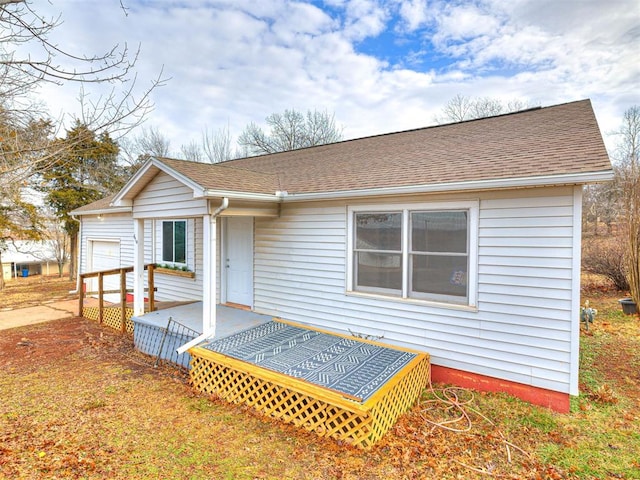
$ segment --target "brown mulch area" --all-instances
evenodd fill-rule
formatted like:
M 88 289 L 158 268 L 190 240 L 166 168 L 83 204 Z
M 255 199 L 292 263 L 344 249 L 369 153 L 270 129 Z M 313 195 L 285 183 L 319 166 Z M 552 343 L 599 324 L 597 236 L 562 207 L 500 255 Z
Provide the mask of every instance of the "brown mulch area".
M 25 327 L 5 330 L 0 337 L 0 364 L 5 368 L 15 368 L 23 371 L 38 367 L 43 362 L 48 363 L 55 362 L 76 353 L 84 354 L 96 359 L 110 360 L 116 355 L 134 358 L 138 358 L 137 363 L 145 358 L 135 351 L 132 340 L 129 336 L 124 336 L 98 324 L 81 318 L 69 318 Z

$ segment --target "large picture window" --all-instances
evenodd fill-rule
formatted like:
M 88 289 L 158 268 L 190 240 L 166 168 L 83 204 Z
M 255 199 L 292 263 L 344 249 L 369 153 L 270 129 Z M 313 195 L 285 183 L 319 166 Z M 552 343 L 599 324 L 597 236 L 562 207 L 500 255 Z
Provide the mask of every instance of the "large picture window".
M 174 221 L 162 221 L 162 261 L 178 264 L 186 264 L 186 221 L 182 220 L 178 220 Z
M 477 202 L 441 204 L 379 209 L 368 207 L 350 207 L 350 250 L 349 291 L 387 295 L 409 299 L 425 300 L 466 305 L 475 305 L 476 244 Z

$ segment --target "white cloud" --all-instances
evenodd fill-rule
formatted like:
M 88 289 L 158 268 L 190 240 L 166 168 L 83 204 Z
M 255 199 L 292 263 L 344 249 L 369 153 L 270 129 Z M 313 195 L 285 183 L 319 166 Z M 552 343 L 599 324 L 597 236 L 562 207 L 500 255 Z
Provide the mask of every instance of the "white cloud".
M 405 1 L 400 1 L 399 11 L 399 15 L 403 21 L 404 25 L 409 32 L 412 32 L 425 25 L 429 18 L 427 11 L 427 0 L 409 0 Z
M 129 2 L 128 17 L 113 2 L 60 0 L 51 7 L 63 11 L 65 21 L 56 34 L 56 42 L 80 52 L 102 52 L 111 45 L 128 40 L 130 46 L 142 42 L 142 53 L 137 65 L 140 82 L 149 82 L 163 65 L 171 81 L 153 95 L 157 107 L 148 122 L 170 136 L 175 151 L 180 144 L 199 139 L 202 129 L 227 126 L 235 136 L 250 121 L 261 123 L 268 114 L 290 108 L 303 110 L 317 108 L 334 112 L 348 138 L 430 125 L 435 115 L 453 95 L 493 96 L 505 99 L 524 98 L 547 105 L 591 96 L 604 132 L 613 129 L 625 108 L 640 101 L 637 53 L 640 48 L 640 18 L 634 0 L 563 2 L 548 0 L 494 0 L 456 1 L 396 0 L 389 2 L 366 0 L 329 0 L 322 4 L 285 0 L 258 2 L 252 0 L 203 2 L 195 1 Z M 44 91 L 54 111 L 74 109 L 76 89 L 46 87 Z M 396 61 L 393 56 L 360 53 L 361 42 L 375 42 L 378 37 L 396 43 L 379 47 L 405 51 L 405 57 Z
M 487 12 L 481 11 L 477 6 L 473 5 L 449 6 L 445 3 L 441 14 L 436 16 L 437 26 L 437 32 L 436 37 L 438 42 L 443 41 L 454 41 L 468 39 L 472 39 L 481 36 L 495 34 L 499 27 L 501 22 L 493 15 Z

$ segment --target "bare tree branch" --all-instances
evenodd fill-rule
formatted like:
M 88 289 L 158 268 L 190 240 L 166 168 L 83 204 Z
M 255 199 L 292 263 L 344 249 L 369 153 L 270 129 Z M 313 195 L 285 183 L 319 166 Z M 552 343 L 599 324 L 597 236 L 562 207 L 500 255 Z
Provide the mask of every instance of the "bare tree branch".
M 181 146 L 181 152 L 184 159 L 197 162 L 204 162 L 204 154 L 199 144 L 195 141 L 192 141 L 189 143 Z
M 294 110 L 286 110 L 282 113 L 273 113 L 266 118 L 266 122 L 270 129 L 268 134 L 254 123 L 249 124 L 241 134 L 238 141 L 239 145 L 247 149 L 252 155 L 257 155 L 291 150 L 340 141 L 342 137 L 342 128 L 337 126 L 334 116 L 325 111 L 307 111 L 306 116 Z
M 231 159 L 235 156 L 232 152 L 232 139 L 228 125 L 225 127 L 221 128 L 216 131 L 212 131 L 204 130 L 202 136 L 202 149 L 207 160 L 211 163 L 219 163 Z
M 471 98 L 460 94 L 457 94 L 444 106 L 440 115 L 435 117 L 435 121 L 439 124 L 465 121 L 519 111 L 533 107 L 534 105 L 527 101 L 518 99 L 512 100 L 505 103 L 499 99 L 488 97 Z

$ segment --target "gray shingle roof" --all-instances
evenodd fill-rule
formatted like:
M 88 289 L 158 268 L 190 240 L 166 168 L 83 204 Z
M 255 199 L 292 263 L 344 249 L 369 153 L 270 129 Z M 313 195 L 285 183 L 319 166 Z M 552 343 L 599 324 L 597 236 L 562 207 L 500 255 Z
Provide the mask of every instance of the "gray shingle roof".
M 583 100 L 569 103 L 469 121 L 362 138 L 286 152 L 233 160 L 218 164 L 209 164 L 164 158 L 157 160 L 202 188 L 211 191 L 274 195 L 276 191 L 285 191 L 289 194 L 310 194 L 382 189 L 497 180 L 521 179 L 607 172 L 612 169 L 590 101 Z M 107 208 L 112 196 L 75 210 L 79 213 Z
M 83 206 L 76 209 L 71 212 L 72 214 L 81 213 L 85 214 L 90 212 L 99 211 L 105 210 L 110 208 L 110 204 L 115 195 L 113 194 L 93 202 L 89 204 Z
M 272 194 L 278 189 L 294 194 L 344 191 L 461 182 L 598 172 L 610 170 L 611 166 L 589 99 L 575 102 L 482 119 L 369 137 L 286 152 L 234 160 L 215 165 L 171 160 L 166 160 L 167 164 L 206 188 Z

